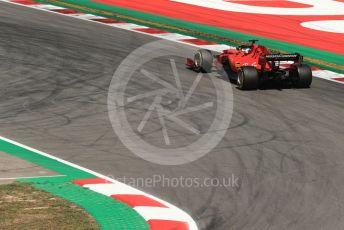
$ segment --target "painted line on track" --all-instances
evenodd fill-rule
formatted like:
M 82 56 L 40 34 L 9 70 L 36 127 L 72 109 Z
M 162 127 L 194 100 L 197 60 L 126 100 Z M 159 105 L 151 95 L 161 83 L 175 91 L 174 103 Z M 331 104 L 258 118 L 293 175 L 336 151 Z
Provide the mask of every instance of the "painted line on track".
M 35 2 L 32 0 L 0 0 L 1 1 L 24 6 L 49 12 L 67 16 L 105 25 L 120 29 L 122 29 L 163 39 L 175 42 L 200 48 L 207 49 L 217 52 L 221 52 L 226 49 L 234 48 L 234 47 L 209 41 L 203 40 L 197 38 L 176 33 L 171 33 L 169 32 L 135 24 L 120 21 L 95 15 L 78 12 L 78 11 L 52 5 Z M 313 72 L 313 76 L 319 78 L 327 80 L 333 82 L 344 84 L 344 74 L 340 74 L 332 71 L 327 70 L 315 69 Z

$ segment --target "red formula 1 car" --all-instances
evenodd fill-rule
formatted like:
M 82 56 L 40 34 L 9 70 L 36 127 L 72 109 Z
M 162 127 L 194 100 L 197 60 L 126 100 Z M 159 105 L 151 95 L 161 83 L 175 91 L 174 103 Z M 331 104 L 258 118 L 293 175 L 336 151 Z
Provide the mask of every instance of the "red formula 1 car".
M 197 72 L 211 72 L 213 66 L 217 67 L 217 69 L 223 68 L 227 74 L 231 82 L 236 82 L 239 88 L 243 90 L 250 90 L 257 89 L 263 81 L 276 79 L 279 80 L 289 80 L 296 88 L 309 88 L 312 82 L 312 72 L 310 67 L 303 63 L 303 58 L 299 53 L 291 54 L 271 54 L 266 47 L 256 44 L 256 40 L 250 40 L 250 45 L 242 45 L 234 49 L 229 49 L 218 55 L 213 55 L 211 51 L 202 49 L 195 54 L 194 59 L 188 58 L 187 61 L 187 66 Z

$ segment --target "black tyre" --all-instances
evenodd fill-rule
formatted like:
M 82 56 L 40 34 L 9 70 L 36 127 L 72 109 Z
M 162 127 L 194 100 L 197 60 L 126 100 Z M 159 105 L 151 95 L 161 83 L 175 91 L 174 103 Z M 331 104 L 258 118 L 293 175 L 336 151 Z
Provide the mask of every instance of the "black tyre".
M 311 69 L 308 65 L 304 64 L 296 67 L 296 68 L 293 72 L 292 76 L 293 78 L 293 82 L 296 88 L 309 88 L 312 82 L 312 73 Z
M 194 61 L 195 69 L 196 71 L 201 72 L 210 73 L 213 65 L 213 56 L 211 51 L 203 49 L 199 49 L 201 50 L 198 50 L 194 57 Z
M 255 67 L 251 66 L 245 66 L 238 72 L 238 76 L 237 80 L 238 88 L 242 90 L 254 90 L 258 88 L 259 82 L 259 78 L 258 73 Z

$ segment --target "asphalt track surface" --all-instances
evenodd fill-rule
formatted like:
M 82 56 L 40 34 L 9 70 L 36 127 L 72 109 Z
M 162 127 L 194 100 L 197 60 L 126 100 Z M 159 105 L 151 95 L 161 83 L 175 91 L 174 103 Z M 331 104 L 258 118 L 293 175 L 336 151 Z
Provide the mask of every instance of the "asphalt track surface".
M 202 178 L 208 177 L 219 178 L 229 177 L 233 174 L 240 179 L 239 187 L 169 187 L 158 185 L 141 189 L 171 202 L 191 214 L 201 229 L 341 229 L 344 224 L 344 150 L 344 86 L 315 78 L 311 89 L 272 89 L 244 92 L 233 87 L 234 107 L 232 123 L 224 138 L 215 149 L 201 159 L 185 165 L 175 166 L 164 166 L 148 162 L 131 153 L 121 142 L 113 131 L 108 117 L 107 104 L 108 89 L 114 72 L 122 60 L 134 49 L 156 39 L 152 37 L 26 8 L 0 3 L 0 73 L 1 77 L 0 118 L 1 135 L 104 174 L 117 178 L 124 177 L 133 178 L 163 175 L 169 178 L 184 176 Z M 172 70 L 166 63 L 155 60 L 146 66 L 147 70 L 162 75 Z M 162 136 L 156 122 L 148 127 L 149 133 L 142 137 L 157 144 Z M 213 93 L 209 79 L 205 78 L 200 84 L 199 101 Z M 201 131 L 210 119 L 211 111 L 199 114 L 193 121 Z M 177 145 L 192 139 L 185 129 L 174 127 L 173 132 L 179 141 Z M 186 79 L 192 79 L 197 75 L 184 69 L 183 60 L 176 58 L 177 67 Z M 129 91 L 141 90 L 152 86 L 152 82 L 144 80 L 132 84 Z M 144 110 L 132 108 L 129 119 L 134 123 L 141 121 Z M 175 48 L 180 46 L 172 43 Z M 223 84 L 229 84 L 223 79 Z

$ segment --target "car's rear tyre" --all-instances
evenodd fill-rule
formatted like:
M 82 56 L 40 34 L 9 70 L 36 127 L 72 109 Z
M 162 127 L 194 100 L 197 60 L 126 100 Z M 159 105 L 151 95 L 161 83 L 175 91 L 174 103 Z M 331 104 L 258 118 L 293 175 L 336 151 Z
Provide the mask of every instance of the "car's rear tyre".
M 244 90 L 254 90 L 258 88 L 259 83 L 259 79 L 258 72 L 255 67 L 251 66 L 245 66 L 241 68 L 241 69 L 238 73 L 237 84 L 239 89 Z
M 296 68 L 293 72 L 293 82 L 296 88 L 309 88 L 312 82 L 312 73 L 311 69 L 308 65 L 304 64 L 296 67 Z
M 210 73 L 213 65 L 213 55 L 211 51 L 203 49 L 199 49 L 201 50 L 198 50 L 194 57 L 194 63 L 195 67 L 194 68 L 197 72 L 201 72 Z

